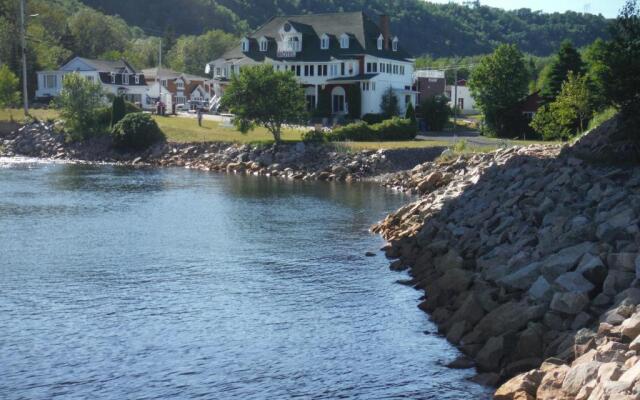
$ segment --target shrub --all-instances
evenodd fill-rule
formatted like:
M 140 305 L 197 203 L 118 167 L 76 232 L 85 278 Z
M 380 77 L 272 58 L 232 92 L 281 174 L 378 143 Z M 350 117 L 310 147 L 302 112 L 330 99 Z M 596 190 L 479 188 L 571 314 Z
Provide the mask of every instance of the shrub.
M 384 141 L 411 140 L 415 139 L 417 132 L 417 124 L 409 119 L 395 117 L 378 124 L 371 127 L 376 133 L 377 140 Z
M 328 136 L 329 140 L 334 141 L 386 141 L 409 140 L 414 139 L 417 133 L 417 125 L 408 119 L 405 119 L 396 117 L 385 121 L 378 124 L 370 125 L 364 122 L 357 122 L 344 126 L 335 128 Z
M 314 129 L 309 131 L 302 134 L 302 141 L 308 143 L 314 142 L 316 143 L 325 142 L 327 139 L 324 132 L 321 130 Z
M 126 101 L 124 102 L 125 106 L 125 110 L 126 114 L 142 112 L 143 110 L 135 104 L 128 101 Z
M 617 109 L 613 107 L 609 107 L 600 112 L 596 113 L 593 117 L 589 123 L 587 130 L 591 130 L 597 128 L 603 123 L 612 118 L 618 113 Z
M 384 93 L 381 100 L 380 109 L 382 110 L 382 114 L 387 118 L 391 118 L 399 115 L 398 100 L 397 96 L 396 96 L 391 87 L 389 87 Z
M 370 125 L 376 124 L 380 123 L 385 120 L 385 116 L 381 114 L 377 113 L 371 113 L 363 115 L 361 119 Z
M 416 123 L 417 123 L 415 112 L 414 108 L 412 103 L 409 103 L 407 106 L 405 114 L 405 118 L 410 120 L 411 122 Z
M 63 88 L 60 94 L 55 100 L 56 107 L 60 110 L 60 114 L 65 123 L 65 127 L 70 134 L 72 140 L 80 140 L 85 139 L 91 135 L 98 133 L 102 133 L 102 129 L 96 122 L 97 111 L 103 105 L 102 98 L 103 94 L 101 85 L 98 83 L 90 82 L 79 74 L 73 73 L 65 76 L 63 80 Z
M 112 128 L 112 135 L 114 143 L 117 147 L 138 150 L 142 150 L 147 148 L 157 142 L 165 140 L 165 136 L 156 123 L 148 114 L 142 113 L 132 113 L 127 115 Z
M 115 125 L 121 120 L 123 119 L 126 114 L 125 102 L 123 96 L 116 96 L 113 100 L 111 110 L 111 119 L 110 124 L 112 128 Z
M 420 111 L 420 115 L 426 122 L 428 131 L 442 131 L 449 120 L 451 113 L 451 109 L 448 104 L 449 99 L 444 96 L 434 96 L 422 102 L 419 111 Z

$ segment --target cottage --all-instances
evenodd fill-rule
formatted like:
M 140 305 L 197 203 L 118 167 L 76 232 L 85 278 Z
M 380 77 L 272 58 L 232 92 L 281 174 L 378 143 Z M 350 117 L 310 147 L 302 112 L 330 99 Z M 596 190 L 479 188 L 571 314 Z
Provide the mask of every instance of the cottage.
M 382 96 L 390 87 L 399 101 L 400 111 L 404 112 L 409 103 L 415 104 L 417 94 L 413 90 L 413 62 L 408 53 L 403 50 L 399 38 L 391 35 L 388 16 L 381 16 L 379 26 L 362 12 L 352 12 L 278 17 L 273 18 L 255 32 L 242 38 L 238 46 L 206 66 L 214 77 L 214 91 L 217 98 L 223 93 L 231 75 L 236 73 L 246 66 L 269 63 L 278 71 L 292 71 L 304 88 L 308 109 L 317 115 L 326 116 L 350 115 L 356 119 L 367 113 L 379 113 Z
M 63 77 L 70 73 L 77 73 L 89 80 L 100 84 L 105 92 L 116 95 L 122 95 L 130 102 L 142 104 L 146 103 L 147 85 L 144 75 L 139 73 L 125 60 L 115 61 L 96 60 L 79 57 L 74 57 L 57 70 L 37 72 L 37 83 L 36 98 L 40 100 L 48 100 L 59 95 L 63 87 Z
M 171 99 L 164 102 L 182 106 L 194 108 L 197 104 L 208 103 L 211 97 L 212 87 L 211 81 L 207 78 L 178 72 L 168 69 L 150 68 L 142 71 L 150 88 L 150 98 L 153 94 L 157 97 L 158 90 L 155 86 L 161 85 L 163 93 L 171 93 Z

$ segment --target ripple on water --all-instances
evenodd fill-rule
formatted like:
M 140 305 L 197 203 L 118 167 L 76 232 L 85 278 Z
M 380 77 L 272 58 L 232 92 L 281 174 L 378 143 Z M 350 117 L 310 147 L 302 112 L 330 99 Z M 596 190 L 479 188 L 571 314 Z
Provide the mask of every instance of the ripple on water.
M 394 282 L 399 274 L 389 272 L 384 257 L 364 257 L 364 253 L 381 247 L 381 240 L 368 234 L 367 227 L 408 199 L 373 186 L 293 183 L 258 178 L 217 175 L 176 169 L 133 170 L 116 167 L 0 160 L 0 276 L 0 398 L 16 399 L 155 398 L 235 398 L 242 399 L 285 398 L 379 398 L 444 399 L 488 398 L 490 391 L 466 381 L 473 371 L 448 370 L 441 365 L 459 355 L 442 337 L 422 333 L 436 329 L 416 307 L 420 293 Z

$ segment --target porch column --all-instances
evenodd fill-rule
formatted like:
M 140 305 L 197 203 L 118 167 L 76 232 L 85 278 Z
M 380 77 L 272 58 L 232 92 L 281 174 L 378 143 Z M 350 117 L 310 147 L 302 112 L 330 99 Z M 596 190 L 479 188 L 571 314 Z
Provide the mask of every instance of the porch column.
M 318 106 L 319 90 L 319 89 L 318 85 L 315 85 L 315 107 L 317 110 Z

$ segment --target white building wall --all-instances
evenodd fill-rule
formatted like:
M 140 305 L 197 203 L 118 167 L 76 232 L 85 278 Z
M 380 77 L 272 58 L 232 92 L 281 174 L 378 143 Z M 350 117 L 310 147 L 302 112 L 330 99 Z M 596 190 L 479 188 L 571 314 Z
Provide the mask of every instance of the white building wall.
M 450 100 L 449 105 L 453 107 L 454 103 L 459 106 L 461 99 L 464 106 L 459 110 L 463 114 L 473 114 L 478 112 L 475 101 L 471 94 L 470 89 L 466 86 L 457 86 L 457 97 L 455 86 L 449 84 L 446 88 L 446 92 L 447 96 Z

